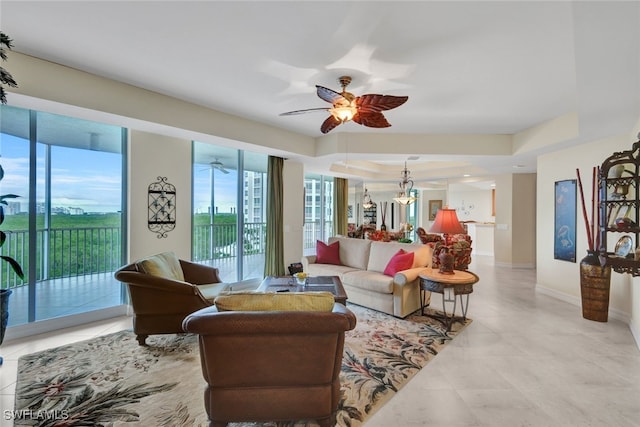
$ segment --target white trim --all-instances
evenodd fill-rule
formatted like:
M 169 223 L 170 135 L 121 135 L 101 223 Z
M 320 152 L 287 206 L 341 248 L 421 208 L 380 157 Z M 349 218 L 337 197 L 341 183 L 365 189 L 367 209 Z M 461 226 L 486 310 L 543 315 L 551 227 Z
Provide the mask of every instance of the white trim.
M 629 322 L 629 327 L 633 337 L 639 350 L 640 350 L 640 331 L 635 330 L 633 324 L 633 322 Z
M 506 268 L 519 269 L 535 269 L 536 267 L 535 262 L 533 265 L 532 263 L 518 264 L 502 262 L 495 262 L 494 265 L 497 266 Z M 480 254 L 475 254 L 478 255 Z

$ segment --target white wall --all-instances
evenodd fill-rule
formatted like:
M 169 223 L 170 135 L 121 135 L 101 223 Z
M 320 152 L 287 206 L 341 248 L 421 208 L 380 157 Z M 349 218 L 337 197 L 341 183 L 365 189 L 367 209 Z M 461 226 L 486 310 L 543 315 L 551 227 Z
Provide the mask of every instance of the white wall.
M 477 189 L 461 190 L 454 186 L 449 186 L 449 208 L 456 209 L 457 216 L 460 221 L 493 222 L 496 216 L 492 216 L 492 191 Z
M 420 219 L 417 224 L 428 231 L 431 226 L 433 222 L 429 220 L 429 201 L 434 200 L 441 200 L 443 207 L 448 205 L 449 201 L 446 197 L 449 195 L 446 190 L 423 190 L 420 195 L 420 201 L 419 199 L 420 207 Z
M 129 215 L 128 258 L 133 260 L 165 251 L 174 251 L 180 258 L 191 259 L 191 208 L 192 204 L 191 175 L 191 142 L 187 140 L 133 130 L 129 135 L 128 197 Z M 167 238 L 157 238 L 158 234 L 149 230 L 147 221 L 148 215 L 148 186 L 157 181 L 159 177 L 166 177 L 168 182 L 175 186 L 177 207 L 175 229 L 167 233 Z
M 302 246 L 304 221 L 304 168 L 302 163 L 289 160 L 285 160 L 283 170 L 283 180 L 284 184 L 283 193 L 284 212 L 283 216 L 284 234 L 284 251 L 285 271 L 288 265 L 292 263 L 301 261 L 303 250 Z

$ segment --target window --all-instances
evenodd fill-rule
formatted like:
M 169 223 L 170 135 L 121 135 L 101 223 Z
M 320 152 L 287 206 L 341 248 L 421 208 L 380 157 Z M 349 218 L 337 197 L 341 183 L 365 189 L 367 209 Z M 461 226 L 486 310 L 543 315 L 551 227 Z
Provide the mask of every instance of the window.
M 326 241 L 333 233 L 333 177 L 317 175 L 309 175 L 305 177 L 305 209 L 303 251 L 305 255 L 315 253 L 316 240 Z
M 1 162 L 5 170 L 5 179 L 0 183 L 2 194 L 14 193 L 20 196 L 11 207 L 3 228 L 10 231 L 2 253 L 13 256 L 22 265 L 26 279 L 23 283 L 9 274 L 1 274 L 0 286 L 14 290 L 10 303 L 10 326 L 113 307 L 123 303 L 125 294 L 123 286 L 113 278 L 113 272 L 122 265 L 123 229 L 123 150 L 126 132 L 119 127 L 58 115 L 6 106 L 1 106 L 0 141 Z

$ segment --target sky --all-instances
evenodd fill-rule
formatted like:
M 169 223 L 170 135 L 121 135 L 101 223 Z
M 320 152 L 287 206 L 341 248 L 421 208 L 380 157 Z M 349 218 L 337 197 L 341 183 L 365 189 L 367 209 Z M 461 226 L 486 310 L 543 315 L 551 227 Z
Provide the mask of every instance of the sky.
M 52 146 L 52 207 L 81 208 L 87 213 L 100 212 L 117 212 L 121 210 L 121 194 L 120 187 L 122 167 L 120 154 L 75 149 L 58 146 Z M 28 173 L 29 167 L 28 142 L 24 139 L 5 134 L 0 134 L 0 161 L 5 173 L 4 179 L 0 182 L 0 194 L 18 194 L 21 198 L 10 200 L 21 203 L 21 212 L 28 212 Z M 228 213 L 237 206 L 236 199 L 237 173 L 231 169 L 227 175 L 215 169 L 214 181 L 215 185 L 215 203 L 220 213 Z M 209 165 L 196 165 L 194 185 L 195 191 L 194 201 L 196 213 L 207 213 L 210 202 L 209 186 L 211 178 Z M 38 151 L 37 167 L 38 203 L 44 203 L 44 148 Z
M 73 149 L 54 145 L 51 150 L 52 178 L 52 207 L 81 208 L 86 212 L 116 212 L 121 210 L 120 182 L 121 178 L 121 160 L 119 154 Z M 0 183 L 1 194 L 13 193 L 22 197 L 12 200 L 21 202 L 21 211 L 27 211 L 28 199 L 28 176 L 29 170 L 28 141 L 2 133 L 0 148 L 0 161 L 5 173 L 4 179 Z M 37 203 L 44 202 L 44 150 L 39 149 L 37 163 Z
M 215 197 L 214 201 L 215 205 L 218 209 L 218 213 L 230 213 L 232 209 L 237 209 L 237 170 L 229 170 L 229 174 L 225 174 L 214 168 L 214 185 Z M 208 209 L 210 205 L 210 195 L 209 193 L 211 177 L 210 172 L 210 165 L 195 165 L 194 182 L 194 209 L 195 213 L 208 213 Z

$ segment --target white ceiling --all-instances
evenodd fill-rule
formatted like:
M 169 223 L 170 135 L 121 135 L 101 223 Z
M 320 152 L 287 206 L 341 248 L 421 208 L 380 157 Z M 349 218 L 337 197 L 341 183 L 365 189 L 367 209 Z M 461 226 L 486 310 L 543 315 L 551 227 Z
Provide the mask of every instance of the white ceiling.
M 395 135 L 426 135 L 469 134 L 469 153 L 479 151 L 474 136 L 514 134 L 569 113 L 577 113 L 580 121 L 579 136 L 570 141 L 551 141 L 545 150 L 630 131 L 640 115 L 640 3 L 633 1 L 576 2 L 562 1 L 341 1 L 197 1 L 90 1 L 3 1 L 0 5 L 1 27 L 14 41 L 14 50 L 274 126 L 318 138 L 320 125 L 328 114 L 323 112 L 283 117 L 278 113 L 328 105 L 314 94 L 316 83 L 339 91 L 338 76 L 353 76 L 349 91 L 355 94 L 374 93 L 409 96 L 407 103 L 384 114 L 393 127 L 373 130 L 348 122 L 331 132 L 374 133 L 388 136 L 392 145 Z M 414 153 L 399 144 L 396 155 L 373 153 L 357 156 L 362 162 L 345 168 L 349 153 L 300 160 L 319 173 L 341 170 L 343 175 L 368 181 L 385 180 L 391 172 L 399 178 L 403 163 L 412 155 L 419 155 L 407 165 L 422 187 L 460 179 L 461 171 L 468 171 L 485 186 L 496 173 L 535 172 L 535 157 L 543 149 L 513 156 Z

